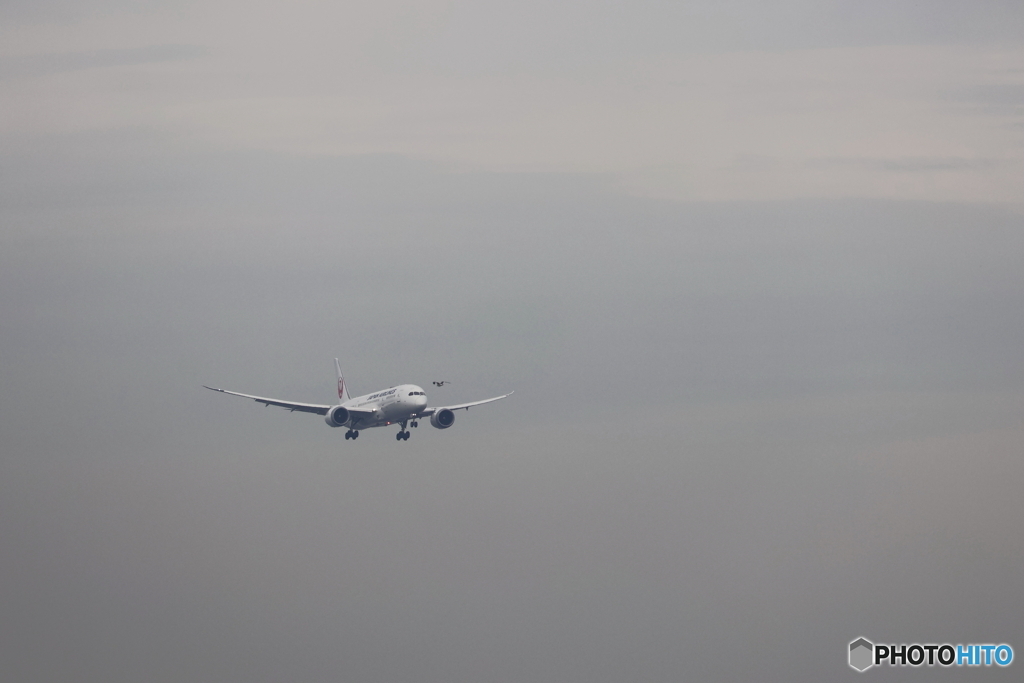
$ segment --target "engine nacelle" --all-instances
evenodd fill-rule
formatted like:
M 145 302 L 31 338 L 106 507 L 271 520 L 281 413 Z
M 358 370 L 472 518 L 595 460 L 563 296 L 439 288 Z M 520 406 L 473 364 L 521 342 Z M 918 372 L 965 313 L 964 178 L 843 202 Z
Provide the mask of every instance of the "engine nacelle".
M 343 406 L 339 405 L 330 408 L 325 416 L 325 422 L 332 427 L 340 427 L 348 425 L 351 418 L 350 411 Z
M 454 411 L 444 408 L 430 415 L 430 422 L 433 427 L 440 429 L 445 429 L 450 427 L 454 424 L 455 417 Z

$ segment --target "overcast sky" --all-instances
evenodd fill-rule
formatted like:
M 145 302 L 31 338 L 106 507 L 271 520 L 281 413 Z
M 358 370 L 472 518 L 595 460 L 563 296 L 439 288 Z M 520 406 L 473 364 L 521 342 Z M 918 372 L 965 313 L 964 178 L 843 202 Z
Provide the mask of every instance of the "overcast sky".
M 686 680 L 821 681 L 856 675 L 846 664 L 847 643 L 861 635 L 875 642 L 1008 643 L 1024 658 L 1024 120 L 1024 4 L 1007 1 L 560 2 L 168 2 L 8 0 L 0 8 L 0 678 L 22 681 L 676 682 Z M 202 390 L 202 384 L 299 401 L 329 402 L 336 356 L 355 394 L 410 381 L 427 387 L 432 405 L 517 393 L 501 403 L 461 413 L 450 431 L 421 426 L 403 443 L 388 429 L 366 431 L 356 444 L 321 421 Z M 1022 662 L 1008 669 L 870 670 L 876 680 L 1015 679 Z

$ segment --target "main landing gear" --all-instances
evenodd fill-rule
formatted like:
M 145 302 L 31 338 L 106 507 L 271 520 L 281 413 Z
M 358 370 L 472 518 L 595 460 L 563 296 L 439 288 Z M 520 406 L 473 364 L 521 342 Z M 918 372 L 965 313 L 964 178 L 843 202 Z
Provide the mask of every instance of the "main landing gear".
M 350 439 L 355 440 L 359 435 L 359 431 L 351 429 L 345 433 L 345 438 L 346 440 Z
M 410 432 L 406 430 L 406 422 L 402 421 L 400 424 L 402 429 L 396 434 L 396 440 L 408 440 L 410 436 Z M 415 422 L 413 422 L 413 426 L 415 426 Z

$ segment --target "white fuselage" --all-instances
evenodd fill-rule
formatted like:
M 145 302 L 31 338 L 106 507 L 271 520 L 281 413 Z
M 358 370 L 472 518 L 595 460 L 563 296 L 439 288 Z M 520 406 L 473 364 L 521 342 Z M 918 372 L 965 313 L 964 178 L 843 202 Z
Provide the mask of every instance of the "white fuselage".
M 373 410 L 372 415 L 354 413 L 350 427 L 356 429 L 363 429 L 399 423 L 417 418 L 427 406 L 427 396 L 420 386 L 405 384 L 350 399 L 341 404 L 343 407 L 362 411 Z

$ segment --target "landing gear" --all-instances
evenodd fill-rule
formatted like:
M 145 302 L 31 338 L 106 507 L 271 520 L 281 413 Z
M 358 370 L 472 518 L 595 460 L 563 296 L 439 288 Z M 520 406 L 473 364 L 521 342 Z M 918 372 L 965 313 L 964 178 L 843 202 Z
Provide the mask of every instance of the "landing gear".
M 346 440 L 350 439 L 355 440 L 359 435 L 359 431 L 350 429 L 346 432 L 345 437 Z
M 418 422 L 415 420 L 413 420 L 410 424 L 411 427 L 416 428 L 418 427 Z
M 396 440 L 409 440 L 410 434 L 406 429 L 406 421 L 400 421 L 401 429 L 396 435 Z

